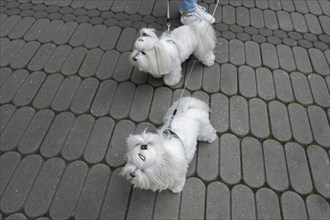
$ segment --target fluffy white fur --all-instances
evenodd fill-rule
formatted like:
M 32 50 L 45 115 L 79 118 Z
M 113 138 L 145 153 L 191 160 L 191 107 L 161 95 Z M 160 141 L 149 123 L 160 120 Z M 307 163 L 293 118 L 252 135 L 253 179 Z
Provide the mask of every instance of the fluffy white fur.
M 159 38 L 157 36 L 154 29 L 144 28 L 140 30 L 140 35 L 136 41 L 134 47 L 135 48 L 132 52 L 129 58 L 130 62 L 141 71 L 149 72 L 153 76 L 157 78 L 164 76 L 164 81 L 166 85 L 172 86 L 178 83 L 182 77 L 182 73 L 181 63 L 185 61 L 192 54 L 206 66 L 213 66 L 215 57 L 213 51 L 216 44 L 216 36 L 213 28 L 206 20 L 199 20 L 188 25 L 181 26 L 175 29 L 168 35 L 166 32 Z
M 145 131 L 138 135 L 130 135 L 127 140 L 128 147 L 127 158 L 127 163 L 123 168 L 121 174 L 131 181 L 134 186 L 142 189 L 161 190 L 169 189 L 175 193 L 181 192 L 185 183 L 188 166 L 192 159 L 195 153 L 197 145 L 197 141 L 206 141 L 210 143 L 214 141 L 217 137 L 216 132 L 210 123 L 209 116 L 209 108 L 207 104 L 195 98 L 186 97 L 181 99 L 176 114 L 172 120 L 171 125 L 171 129 L 179 138 L 164 135 L 163 131 L 168 128 L 173 112 L 177 106 L 178 101 L 171 106 L 164 117 L 164 125 L 155 133 L 149 133 Z

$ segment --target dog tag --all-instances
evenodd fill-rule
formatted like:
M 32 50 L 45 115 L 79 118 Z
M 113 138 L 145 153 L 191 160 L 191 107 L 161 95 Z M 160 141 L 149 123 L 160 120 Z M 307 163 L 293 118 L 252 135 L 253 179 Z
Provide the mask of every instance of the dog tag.
M 141 155 L 143 154 L 138 154 L 141 160 L 144 161 L 145 161 L 145 156 Z

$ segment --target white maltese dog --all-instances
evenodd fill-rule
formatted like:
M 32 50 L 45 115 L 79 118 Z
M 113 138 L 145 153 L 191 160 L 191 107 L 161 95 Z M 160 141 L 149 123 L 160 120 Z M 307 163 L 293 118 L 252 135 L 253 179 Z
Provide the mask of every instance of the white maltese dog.
M 216 131 L 210 123 L 209 116 L 209 108 L 207 104 L 195 98 L 185 97 L 180 100 L 175 102 L 169 109 L 164 117 L 164 125 L 154 133 L 143 132 L 139 135 L 130 135 L 127 140 L 128 148 L 126 165 L 122 169 L 121 174 L 131 181 L 134 186 L 142 189 L 161 190 L 169 189 L 175 193 L 181 192 L 185 183 L 188 166 L 194 155 L 197 147 L 197 141 L 206 141 L 210 143 L 214 141 L 217 137 Z M 174 110 L 177 113 L 173 114 Z
M 210 23 L 205 20 L 198 20 L 190 24 L 181 26 L 175 29 L 168 35 L 166 31 L 159 39 L 157 36 L 154 29 L 142 28 L 139 33 L 140 35 L 136 41 L 134 47 L 134 49 L 129 58 L 130 62 L 141 71 L 149 72 L 154 77 L 158 78 L 164 76 L 164 83 L 169 86 L 173 86 L 179 82 L 182 76 L 181 71 L 182 71 L 181 64 L 183 62 L 192 54 L 206 66 L 213 66 L 215 57 L 213 50 L 216 44 L 216 38 L 214 30 Z

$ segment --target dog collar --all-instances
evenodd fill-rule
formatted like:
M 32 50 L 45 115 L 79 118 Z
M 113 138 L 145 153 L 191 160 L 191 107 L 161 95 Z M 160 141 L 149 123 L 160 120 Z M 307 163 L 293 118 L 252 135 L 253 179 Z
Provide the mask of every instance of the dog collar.
M 174 132 L 170 129 L 165 129 L 163 132 L 163 134 L 166 138 L 167 136 L 171 138 L 172 138 L 172 137 L 180 140 L 179 136 Z

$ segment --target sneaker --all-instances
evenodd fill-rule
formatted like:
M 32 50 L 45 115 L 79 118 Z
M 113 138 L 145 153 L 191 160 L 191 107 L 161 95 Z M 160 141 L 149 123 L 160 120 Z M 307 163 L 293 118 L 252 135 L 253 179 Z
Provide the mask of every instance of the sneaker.
M 182 15 L 180 20 L 182 24 L 186 25 L 191 23 L 197 19 L 204 19 L 208 21 L 212 24 L 215 22 L 215 18 L 210 14 L 208 13 L 204 7 L 197 5 L 196 6 L 196 11 L 191 13 L 185 14 L 187 15 Z

